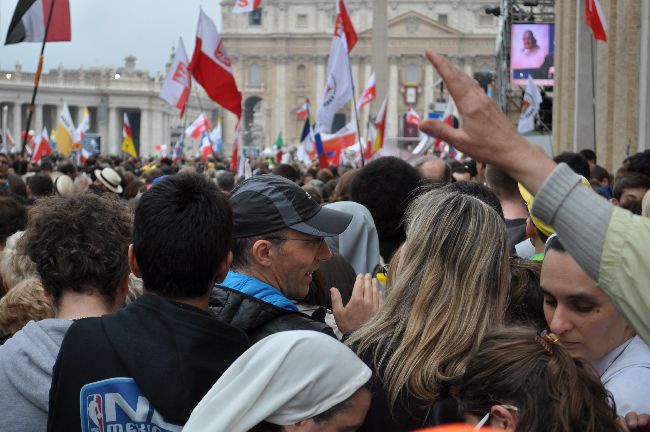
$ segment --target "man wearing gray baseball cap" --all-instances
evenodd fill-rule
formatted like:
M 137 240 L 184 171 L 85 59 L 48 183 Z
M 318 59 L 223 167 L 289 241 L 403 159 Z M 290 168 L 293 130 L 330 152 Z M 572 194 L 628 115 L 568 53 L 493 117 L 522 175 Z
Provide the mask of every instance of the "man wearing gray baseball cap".
M 233 260 L 228 277 L 219 285 L 214 287 L 211 299 L 211 309 L 221 319 L 247 332 L 252 343 L 278 331 L 306 329 L 324 332 L 333 336 L 333 330 L 325 324 L 299 312 L 292 300 L 300 300 L 308 294 L 313 272 L 319 268 L 320 261 L 330 258 L 331 254 L 324 238 L 338 235 L 346 229 L 353 217 L 349 214 L 322 207 L 313 201 L 308 194 L 296 184 L 282 177 L 271 175 L 253 176 L 232 190 L 229 200 L 233 210 L 234 221 L 232 250 Z M 368 275 L 357 280 L 350 302 L 344 308 L 338 289 L 332 288 L 332 301 L 337 325 L 344 334 L 355 329 L 367 321 L 376 312 L 382 297 Z

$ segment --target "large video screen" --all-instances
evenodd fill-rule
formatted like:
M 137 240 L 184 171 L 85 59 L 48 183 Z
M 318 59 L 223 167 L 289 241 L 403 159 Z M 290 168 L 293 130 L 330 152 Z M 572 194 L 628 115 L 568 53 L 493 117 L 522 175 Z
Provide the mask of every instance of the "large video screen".
M 553 86 L 554 72 L 555 74 L 553 57 L 554 53 L 554 24 L 523 24 L 513 24 L 511 30 L 511 83 L 515 85 L 526 85 L 528 76 L 532 77 L 537 85 L 548 86 Z

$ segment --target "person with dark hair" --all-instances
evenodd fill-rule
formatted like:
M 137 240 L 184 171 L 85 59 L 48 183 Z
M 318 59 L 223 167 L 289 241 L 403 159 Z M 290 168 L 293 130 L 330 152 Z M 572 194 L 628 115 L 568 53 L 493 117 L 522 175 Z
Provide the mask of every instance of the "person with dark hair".
M 38 198 L 45 197 L 49 196 L 53 194 L 53 183 L 51 177 L 48 175 L 37 173 L 30 177 L 28 181 L 29 195 L 33 198 Z
M 380 248 L 380 253 L 385 262 L 389 261 L 396 249 L 402 244 L 406 237 L 402 221 L 408 205 L 413 198 L 421 180 L 418 170 L 399 158 L 389 156 L 379 158 L 370 162 L 361 169 L 354 178 L 350 187 L 351 200 L 363 205 L 370 211 L 378 233 Z
M 565 163 L 577 174 L 588 180 L 590 179 L 590 168 L 589 164 L 585 158 L 581 154 L 570 152 L 565 151 L 554 157 L 553 160 L 556 164 Z
M 510 274 L 511 274 L 508 306 L 506 312 L 506 324 L 514 324 L 525 325 L 533 327 L 539 331 L 546 329 L 547 325 L 543 308 L 543 294 L 540 287 L 541 262 L 539 262 L 517 257 L 510 257 Z
M 494 210 L 499 215 L 501 219 L 504 219 L 504 215 L 499 198 L 491 189 L 479 183 L 466 181 L 462 181 L 456 182 L 443 186 L 440 190 L 451 194 L 456 194 L 460 193 L 466 195 L 471 196 L 478 199 L 486 204 Z
M 0 196 L 0 249 L 4 247 L 6 239 L 18 231 L 24 230 L 27 222 L 27 212 L 23 204 L 22 204 L 13 198 Z
M 634 202 L 641 202 L 645 194 L 650 188 L 650 177 L 637 172 L 624 172 L 616 178 L 614 182 L 611 202 L 615 205 L 618 205 L 626 208 Z
M 595 191 L 603 196 L 608 199 L 612 199 L 611 176 L 608 171 L 604 168 L 598 165 L 590 165 L 590 181 Z
M 623 166 L 626 171 L 640 173 L 650 177 L 650 150 L 646 150 L 633 155 L 626 159 Z
M 224 170 L 218 170 L 216 174 L 216 181 L 219 188 L 227 197 L 235 186 L 235 175 L 233 172 Z
M 320 333 L 311 331 L 286 331 L 269 336 L 253 346 L 234 362 L 197 406 L 185 427 L 183 432 L 212 432 L 217 431 L 240 432 L 308 432 L 325 431 L 338 432 L 358 430 L 366 414 L 370 401 L 370 393 L 365 386 L 371 376 L 371 371 L 350 349 L 334 339 Z
M 66 161 L 61 162 L 58 166 L 58 171 L 65 175 L 67 175 L 73 180 L 76 178 L 77 174 L 77 169 L 76 165 L 71 162 L 66 160 Z
M 232 227 L 232 212 L 225 197 L 212 182 L 202 176 L 187 174 L 167 176 L 142 195 L 135 213 L 132 244 L 128 248 L 128 263 L 134 275 L 142 278 L 144 294 L 116 313 L 99 318 L 79 320 L 71 326 L 64 340 L 53 373 L 48 430 L 83 431 L 102 423 L 104 430 L 126 430 L 134 424 L 149 430 L 180 430 L 196 405 L 231 363 L 249 347 L 249 340 L 243 332 L 215 318 L 207 309 L 212 285 L 224 279 L 231 259 L 230 242 Z M 115 403 L 121 404 L 122 416 L 108 416 Z
M 468 167 L 462 164 L 457 165 L 452 167 L 452 177 L 456 183 L 457 182 L 465 181 L 467 182 L 472 180 L 472 174 Z
M 493 331 L 486 336 L 469 362 L 457 388 L 457 396 L 461 410 L 469 424 L 477 424 L 477 429 L 484 425 L 501 430 L 516 432 L 577 431 L 586 432 L 607 432 L 624 431 L 618 424 L 615 411 L 611 405 L 611 398 L 589 366 L 580 359 L 571 358 L 568 351 L 559 344 L 555 335 L 537 332 L 529 327 L 510 327 Z
M 597 166 L 597 156 L 594 150 L 588 149 L 584 149 L 579 152 L 579 153 L 588 163 L 590 167 Z
M 280 176 L 286 178 L 291 181 L 296 182 L 299 177 L 297 170 L 291 165 L 287 164 L 279 164 L 272 169 L 272 174 Z
M 75 198 L 51 197 L 38 200 L 31 209 L 26 231 L 17 244 L 18 253 L 26 254 L 34 263 L 44 289 L 54 305 L 55 318 L 27 324 L 0 348 L 0 381 L 7 384 L 0 387 L 0 430 L 24 431 L 45 430 L 49 403 L 48 397 L 52 376 L 52 369 L 64 336 L 74 320 L 106 314 L 123 306 L 128 288 L 128 270 L 127 254 L 131 233 L 131 217 L 127 210 L 116 201 L 87 194 Z
M 233 263 L 226 279 L 214 288 L 211 300 L 211 309 L 216 316 L 246 331 L 253 343 L 275 332 L 290 330 L 315 330 L 334 336 L 332 329 L 324 323 L 299 312 L 293 300 L 302 300 L 307 294 L 315 271 L 319 268 L 320 262 L 332 256 L 324 238 L 337 235 L 344 231 L 350 223 L 352 215 L 320 206 L 297 184 L 278 175 L 252 176 L 235 188 L 229 198 L 234 214 L 233 251 Z M 342 303 L 341 295 L 337 289 L 332 288 L 331 292 L 334 316 L 338 327 L 345 334 L 361 326 L 378 308 L 380 297 L 376 282 L 372 283 L 369 275 L 355 286 L 356 294 L 345 308 Z
M 566 251 L 559 238 L 555 235 L 547 242 L 545 258 L 542 267 L 540 282 L 544 296 L 544 312 L 550 330 L 558 336 L 559 340 L 573 357 L 581 358 L 592 365 L 598 373 L 604 385 L 613 396 L 619 415 L 623 416 L 630 412 L 650 413 L 650 399 L 647 394 L 650 387 L 650 348 L 634 331 L 617 310 L 606 294 L 597 287 L 596 282 L 587 275 Z
M 422 178 L 426 178 L 438 183 L 446 184 L 452 182 L 452 173 L 450 165 L 437 156 L 423 156 L 416 160 L 413 166 L 417 168 Z
M 13 173 L 8 174 L 8 182 L 11 196 L 23 203 L 25 203 L 27 198 L 27 187 L 21 176 Z
M 329 201 L 333 203 L 340 201 L 350 201 L 351 199 L 350 190 L 352 182 L 357 174 L 359 170 L 357 169 L 351 169 L 343 173 L 339 178 L 332 194 Z
M 0 153 L 0 180 L 5 179 L 6 179 L 9 172 L 10 162 L 9 156 L 8 155 L 4 153 Z
M 510 255 L 516 255 L 515 246 L 528 238 L 526 231 L 526 224 L 529 214 L 524 201 L 519 191 L 517 182 L 505 172 L 490 164 L 486 166 L 485 174 L 486 186 L 495 192 L 499 199 L 504 215 L 508 236 Z

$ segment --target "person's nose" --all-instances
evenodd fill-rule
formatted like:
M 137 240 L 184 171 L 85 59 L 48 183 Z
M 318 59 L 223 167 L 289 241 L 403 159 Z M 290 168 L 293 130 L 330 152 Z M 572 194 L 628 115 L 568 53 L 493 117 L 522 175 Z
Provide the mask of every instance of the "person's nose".
M 551 319 L 549 323 L 549 327 L 552 332 L 558 335 L 562 335 L 573 329 L 573 323 L 569 312 L 563 306 L 558 306 L 555 310 Z
M 317 257 L 319 261 L 321 260 L 325 260 L 329 259 L 332 255 L 332 254 L 326 241 L 323 239 L 318 252 Z

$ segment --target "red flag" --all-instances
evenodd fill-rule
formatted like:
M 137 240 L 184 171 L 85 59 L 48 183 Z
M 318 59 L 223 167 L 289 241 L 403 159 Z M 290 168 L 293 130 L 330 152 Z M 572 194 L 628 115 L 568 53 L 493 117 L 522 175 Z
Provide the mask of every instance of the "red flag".
M 386 96 L 380 108 L 375 120 L 375 134 L 374 141 L 368 145 L 367 154 L 367 158 L 369 159 L 377 152 L 382 148 L 385 140 L 385 135 L 387 123 L 387 116 L 388 112 L 387 108 L 388 96 Z
M 231 61 L 227 54 L 220 35 L 213 21 L 201 10 L 198 23 L 195 48 L 189 68 L 196 81 L 203 87 L 211 99 L 240 118 L 242 110 L 242 96 L 238 89 L 233 75 Z
M 342 33 L 345 34 L 345 38 L 347 43 L 348 52 L 351 52 L 358 41 L 358 37 L 348 13 L 345 2 L 344 0 L 338 0 L 338 11 L 334 35 L 336 37 L 340 37 Z
M 309 114 L 309 109 L 308 111 L 307 103 L 304 103 L 296 112 L 296 114 L 297 118 L 302 119 L 306 119 Z
M 593 35 L 596 40 L 607 41 L 606 30 L 606 25 L 607 27 L 605 16 L 600 5 L 599 0 L 586 0 L 586 14 L 585 12 L 587 26 L 591 28 Z
M 40 136 L 36 138 L 31 163 L 38 163 L 43 156 L 48 155 L 52 153 L 52 150 L 49 141 L 47 129 L 44 127 Z

